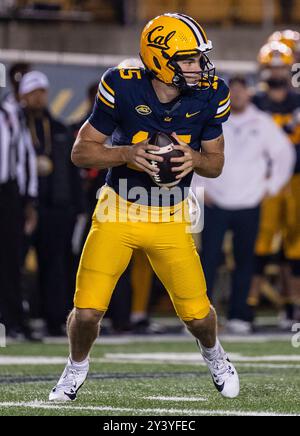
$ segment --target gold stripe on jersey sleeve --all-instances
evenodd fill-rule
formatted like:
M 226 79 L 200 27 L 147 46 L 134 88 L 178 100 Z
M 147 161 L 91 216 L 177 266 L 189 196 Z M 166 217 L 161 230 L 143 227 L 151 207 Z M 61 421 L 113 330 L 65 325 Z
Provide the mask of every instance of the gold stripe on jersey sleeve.
M 99 91 L 97 95 L 98 97 L 102 102 L 108 106 L 113 109 L 115 108 L 115 106 L 108 102 L 102 95 L 102 93 L 101 95 Z
M 230 105 L 224 112 L 220 114 L 215 116 L 216 119 L 221 118 L 227 114 L 229 111 L 230 113 L 231 107 Z
M 101 82 L 108 92 L 110 92 L 114 97 L 115 95 L 115 93 L 110 86 L 106 83 L 104 79 L 102 77 Z
M 226 99 L 222 101 L 219 103 L 219 107 L 225 104 L 230 98 L 230 93 L 229 93 Z

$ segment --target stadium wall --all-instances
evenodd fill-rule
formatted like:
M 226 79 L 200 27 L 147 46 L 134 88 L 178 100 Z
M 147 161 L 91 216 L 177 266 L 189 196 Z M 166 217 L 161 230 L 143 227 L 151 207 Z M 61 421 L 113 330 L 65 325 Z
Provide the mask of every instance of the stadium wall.
M 0 48 L 5 49 L 34 50 L 45 50 L 63 52 L 96 53 L 107 54 L 113 53 L 117 55 L 136 55 L 139 50 L 139 37 L 142 26 L 121 27 L 113 25 L 94 23 L 72 23 L 64 22 L 60 23 L 34 22 L 4 22 L 0 23 Z M 231 28 L 219 27 L 208 27 L 207 31 L 214 44 L 214 57 L 229 60 L 254 60 L 259 49 L 273 29 L 266 30 L 244 26 Z

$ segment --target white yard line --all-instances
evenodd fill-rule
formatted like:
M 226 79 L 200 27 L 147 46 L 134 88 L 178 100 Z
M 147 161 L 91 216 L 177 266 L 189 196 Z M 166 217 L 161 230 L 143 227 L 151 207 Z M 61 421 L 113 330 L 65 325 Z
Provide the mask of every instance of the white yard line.
M 27 408 L 31 409 L 54 410 L 84 411 L 113 412 L 126 412 L 134 414 L 132 415 L 143 415 L 147 414 L 152 415 L 157 414 L 159 415 L 164 414 L 179 415 L 183 416 L 188 415 L 201 416 L 205 415 L 212 416 L 210 415 L 233 416 L 300 416 L 297 414 L 287 414 L 265 411 L 253 412 L 238 410 L 239 411 L 233 410 L 232 411 L 226 410 L 184 409 L 162 408 L 144 408 L 140 409 L 134 408 L 125 408 L 105 406 L 70 406 L 59 404 L 52 404 L 36 401 L 34 402 L 0 402 L 0 408 Z
M 140 360 L 141 361 L 155 362 L 157 361 L 161 362 L 184 363 L 193 362 L 197 363 L 203 359 L 200 353 L 163 353 L 159 352 L 157 353 L 153 353 L 106 353 L 105 356 L 106 359 L 110 359 L 126 361 L 131 362 L 132 360 L 136 361 Z M 275 355 L 253 356 L 249 356 L 243 355 L 236 353 L 230 353 L 230 358 L 235 362 L 300 362 L 300 355 Z
M 208 401 L 207 398 L 201 397 L 176 397 L 158 396 L 151 396 L 147 397 L 143 397 L 144 400 L 166 401 L 177 402 L 198 402 L 196 401 L 202 402 L 206 402 Z
M 149 364 L 191 365 L 205 365 L 200 353 L 108 353 L 102 358 L 97 358 L 91 359 L 92 363 L 131 363 L 138 364 L 142 363 Z M 233 353 L 229 355 L 234 362 L 246 366 L 277 368 L 282 367 L 282 365 L 276 365 L 273 363 L 300 362 L 300 355 L 279 355 L 257 356 L 248 356 Z M 52 365 L 65 365 L 67 358 L 58 356 L 0 356 L 0 366 L 17 365 L 15 366 L 31 365 L 35 366 Z M 288 364 L 283 366 L 290 369 L 293 366 Z M 300 365 L 292 365 L 298 368 Z M 274 364 L 268 366 L 268 363 Z
M 59 357 L 37 356 L 22 356 L 24 357 L 16 356 L 1 356 L 0 359 L 0 366 L 14 365 L 19 366 L 19 365 L 23 366 L 24 365 L 35 365 L 39 366 L 48 365 L 65 365 L 68 358 L 64 357 Z
M 189 343 L 194 342 L 194 338 L 189 333 L 183 333 L 178 335 L 142 335 L 134 336 L 130 335 L 118 336 L 110 336 L 108 337 L 104 336 L 99 338 L 96 343 L 100 345 L 110 345 L 144 343 Z M 225 342 L 232 343 L 267 343 L 271 341 L 277 342 L 280 341 L 289 342 L 291 341 L 292 333 L 280 333 L 278 334 L 259 334 L 248 336 L 226 335 L 220 335 L 220 339 Z M 67 338 L 53 338 L 49 337 L 44 340 L 44 344 L 68 344 Z

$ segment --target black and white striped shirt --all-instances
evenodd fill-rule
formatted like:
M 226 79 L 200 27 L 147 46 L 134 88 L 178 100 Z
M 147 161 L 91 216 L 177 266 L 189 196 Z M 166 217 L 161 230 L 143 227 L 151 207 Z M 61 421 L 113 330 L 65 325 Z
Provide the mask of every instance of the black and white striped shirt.
M 16 137 L 14 132 L 13 123 L 12 119 L 7 111 L 0 105 L 0 184 L 4 184 L 17 179 L 17 146 Z
M 37 197 L 38 185 L 36 157 L 35 151 L 32 142 L 31 136 L 26 124 L 25 118 L 18 104 L 12 95 L 8 95 L 0 106 L 0 184 L 6 183 L 11 180 L 17 180 L 21 196 L 28 196 L 33 198 Z

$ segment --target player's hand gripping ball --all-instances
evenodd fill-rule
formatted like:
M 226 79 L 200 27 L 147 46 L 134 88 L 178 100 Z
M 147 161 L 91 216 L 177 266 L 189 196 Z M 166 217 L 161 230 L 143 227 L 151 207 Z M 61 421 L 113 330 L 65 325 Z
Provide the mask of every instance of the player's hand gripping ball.
M 170 188 L 175 186 L 181 181 L 175 177 L 179 174 L 172 171 L 172 168 L 177 167 L 182 165 L 182 163 L 172 163 L 170 158 L 179 158 L 185 155 L 181 150 L 177 150 L 173 147 L 179 144 L 173 136 L 160 132 L 156 132 L 158 133 L 153 134 L 149 140 L 149 144 L 154 145 L 161 149 L 158 151 L 151 151 L 151 153 L 163 157 L 163 162 L 158 162 L 150 160 L 152 166 L 159 169 L 159 172 L 152 177 L 153 181 L 160 187 Z

